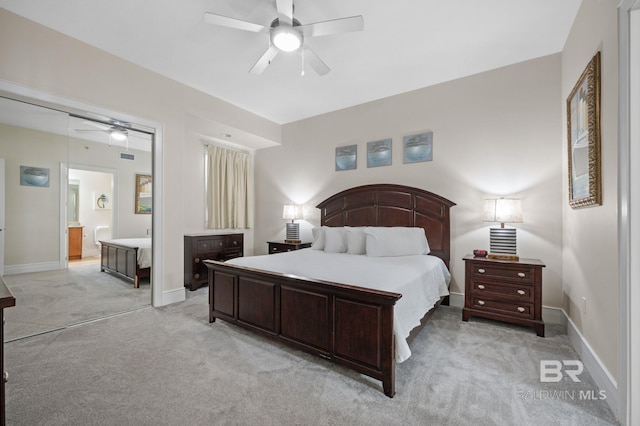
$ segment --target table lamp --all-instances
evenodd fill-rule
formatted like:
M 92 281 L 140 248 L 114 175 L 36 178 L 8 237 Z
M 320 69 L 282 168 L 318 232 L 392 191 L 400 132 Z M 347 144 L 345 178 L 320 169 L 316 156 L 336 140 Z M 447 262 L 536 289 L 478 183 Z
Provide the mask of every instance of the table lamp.
M 285 242 L 292 243 L 300 243 L 299 224 L 294 222 L 297 219 L 303 219 L 302 208 L 303 207 L 291 204 L 283 206 L 283 220 L 291 220 L 291 222 L 286 224 L 286 235 Z
M 501 224 L 500 228 L 490 228 L 490 247 L 489 258 L 511 260 L 519 260 L 517 253 L 516 232 L 516 228 L 505 228 L 505 223 L 523 223 L 523 218 L 521 204 L 521 200 L 517 199 L 512 199 L 501 198 L 497 199 L 486 199 L 484 202 L 484 214 L 483 221 L 496 222 Z

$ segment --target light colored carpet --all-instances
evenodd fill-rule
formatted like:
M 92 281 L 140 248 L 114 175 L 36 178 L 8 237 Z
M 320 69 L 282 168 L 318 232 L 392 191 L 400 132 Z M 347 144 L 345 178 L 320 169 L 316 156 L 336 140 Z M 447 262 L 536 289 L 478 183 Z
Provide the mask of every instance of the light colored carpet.
M 461 321 L 460 309 L 441 306 L 412 344 L 413 357 L 396 367 L 396 396 L 391 399 L 384 395 L 379 382 L 220 321 L 209 325 L 207 319 L 207 288 L 189 294 L 185 302 L 157 309 L 149 308 L 5 344 L 5 365 L 11 377 L 6 389 L 8 425 L 413 425 L 610 425 L 616 422 L 605 402 L 580 400 L 577 392 L 597 389 L 588 374 L 582 373 L 580 384 L 565 378 L 561 383 L 539 383 L 539 359 L 565 360 L 578 358 L 559 326 L 547 326 L 547 338 L 538 338 L 532 330 L 483 320 Z M 542 392 L 576 392 L 575 400 L 544 397 Z
M 105 272 L 100 272 L 99 257 L 95 262 L 83 261 L 76 264 L 70 263 L 70 269 L 3 276 L 5 282 L 16 298 L 16 306 L 5 310 L 5 341 L 8 341 L 62 328 L 69 325 L 128 311 L 150 305 L 151 295 L 149 279 L 141 280 L 140 288 L 135 289 L 132 282 Z

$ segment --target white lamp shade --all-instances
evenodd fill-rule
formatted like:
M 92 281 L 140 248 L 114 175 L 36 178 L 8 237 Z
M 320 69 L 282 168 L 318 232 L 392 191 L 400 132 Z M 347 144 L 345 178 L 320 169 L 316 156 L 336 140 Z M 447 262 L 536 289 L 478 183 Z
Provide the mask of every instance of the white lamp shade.
M 509 199 L 502 198 L 498 199 L 486 199 L 484 202 L 483 221 L 503 223 L 519 223 L 523 222 L 523 217 L 521 204 L 521 200 L 517 199 Z
M 302 207 L 296 205 L 290 204 L 288 205 L 284 205 L 283 210 L 283 219 L 288 220 L 302 219 L 303 218 L 302 211 Z

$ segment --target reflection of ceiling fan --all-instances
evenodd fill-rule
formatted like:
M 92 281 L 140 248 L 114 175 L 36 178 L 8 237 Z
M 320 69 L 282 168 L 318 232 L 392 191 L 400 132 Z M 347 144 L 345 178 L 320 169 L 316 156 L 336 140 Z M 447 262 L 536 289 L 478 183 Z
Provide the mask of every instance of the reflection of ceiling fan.
M 124 126 L 129 124 L 122 122 L 118 122 L 112 125 L 104 124 L 92 121 L 85 120 L 81 123 L 91 126 L 95 127 L 97 129 L 73 129 L 79 133 L 91 133 L 98 132 L 107 133 L 111 139 L 118 141 L 124 141 L 128 140 L 129 134 L 128 130 Z
M 254 74 L 261 74 L 280 51 L 291 52 L 300 50 L 304 61 L 306 59 L 314 70 L 321 76 L 326 74 L 331 70 L 309 47 L 304 45 L 304 37 L 311 37 L 337 34 L 349 32 L 361 31 L 364 26 L 364 21 L 361 15 L 303 25 L 297 20 L 293 18 L 294 5 L 292 0 L 276 0 L 278 17 L 274 19 L 268 27 L 250 22 L 211 13 L 205 12 L 204 18 L 207 23 L 217 25 L 254 32 L 270 32 L 270 46 L 249 71 Z

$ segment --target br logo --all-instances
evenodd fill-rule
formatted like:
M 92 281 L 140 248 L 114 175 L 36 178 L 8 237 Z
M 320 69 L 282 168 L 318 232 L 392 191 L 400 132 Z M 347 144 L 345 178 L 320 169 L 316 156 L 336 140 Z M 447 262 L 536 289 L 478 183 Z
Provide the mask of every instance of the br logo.
M 540 382 L 560 382 L 563 377 L 563 373 L 575 382 L 582 382 L 578 377 L 584 370 L 584 366 L 582 362 L 578 360 L 565 360 L 561 361 L 555 360 L 540 360 Z

